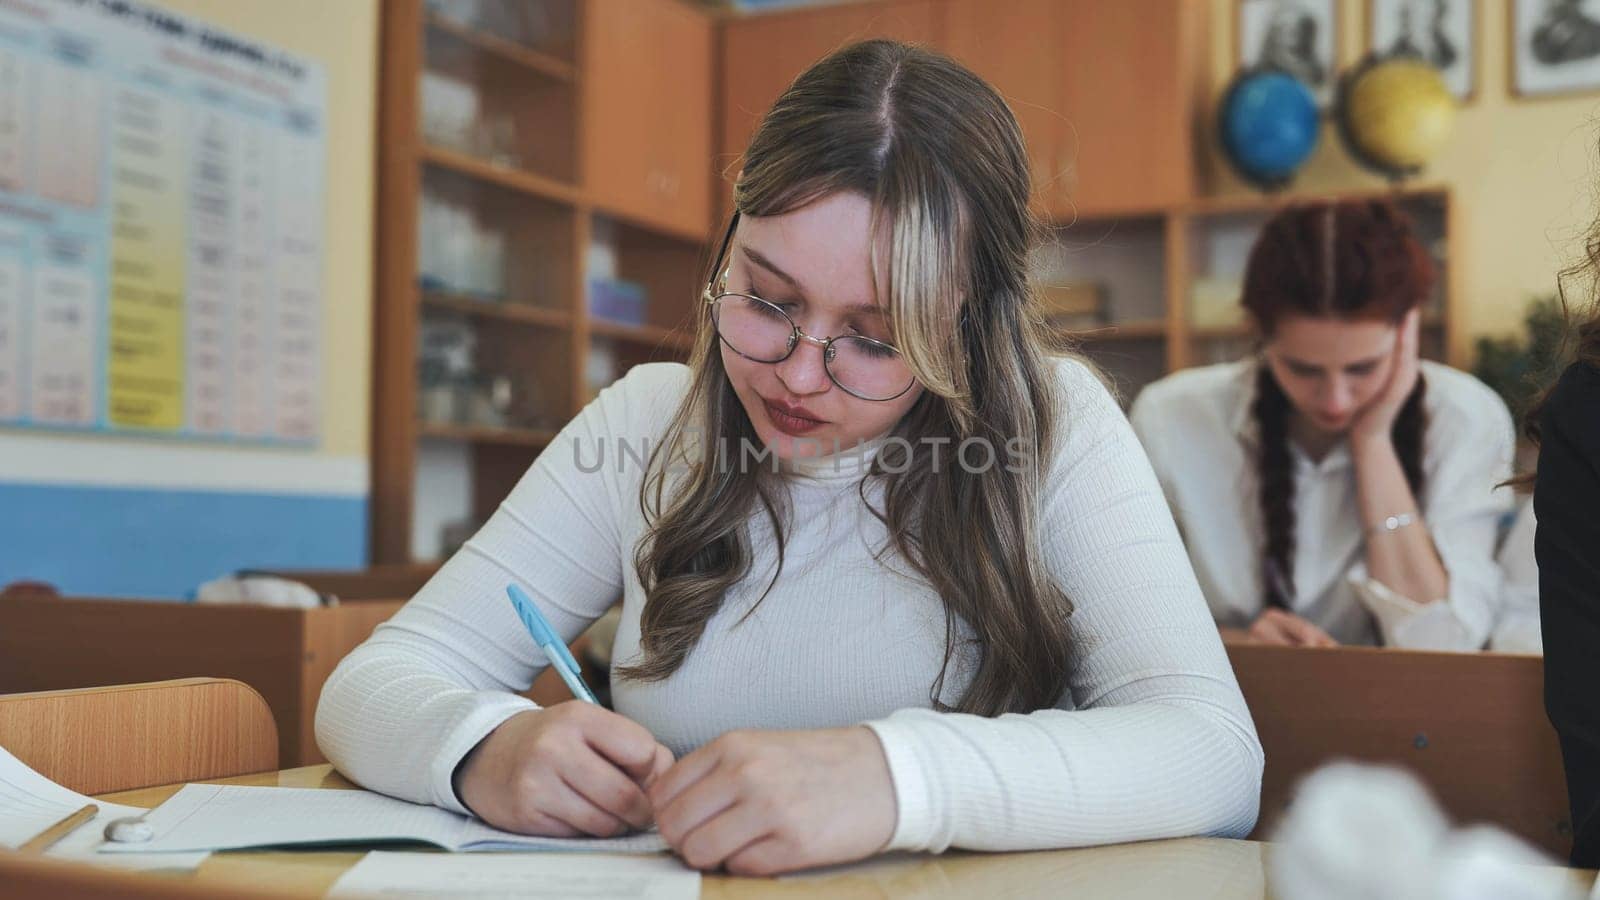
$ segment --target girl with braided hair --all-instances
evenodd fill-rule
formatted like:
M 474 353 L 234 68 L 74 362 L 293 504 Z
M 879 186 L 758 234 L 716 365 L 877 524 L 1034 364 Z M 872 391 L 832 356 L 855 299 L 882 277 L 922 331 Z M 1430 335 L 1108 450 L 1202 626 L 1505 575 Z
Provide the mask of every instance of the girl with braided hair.
M 1496 394 L 1468 374 L 1418 358 L 1419 308 L 1435 286 L 1435 268 L 1404 215 L 1385 200 L 1293 205 L 1268 221 L 1249 256 L 1241 300 L 1260 337 L 1260 354 L 1244 361 L 1182 371 L 1146 388 L 1131 414 L 1171 504 L 1215 619 L 1224 628 L 1246 629 L 1254 640 L 1294 645 L 1371 644 L 1464 651 L 1482 647 L 1494 623 L 1500 577 L 1493 556 L 1499 521 L 1511 502 L 1503 483 L 1510 471 L 1514 442 L 1510 414 Z

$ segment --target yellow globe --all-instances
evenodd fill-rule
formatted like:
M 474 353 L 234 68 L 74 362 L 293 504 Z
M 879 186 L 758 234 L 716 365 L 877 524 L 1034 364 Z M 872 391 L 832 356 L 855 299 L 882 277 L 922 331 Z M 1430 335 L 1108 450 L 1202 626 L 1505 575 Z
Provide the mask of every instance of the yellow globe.
M 1357 154 L 1393 174 L 1411 173 L 1425 165 L 1448 139 L 1457 107 L 1439 71 L 1424 61 L 1408 58 L 1396 58 L 1378 62 L 1356 75 L 1347 86 L 1342 115 L 1345 133 Z

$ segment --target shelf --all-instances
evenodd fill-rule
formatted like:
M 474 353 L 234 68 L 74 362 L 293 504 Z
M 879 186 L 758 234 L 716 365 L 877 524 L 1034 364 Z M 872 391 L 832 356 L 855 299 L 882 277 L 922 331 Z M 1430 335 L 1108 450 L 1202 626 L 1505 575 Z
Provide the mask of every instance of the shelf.
M 1417 185 L 1398 189 L 1386 188 L 1356 190 L 1271 194 L 1254 193 L 1201 197 L 1172 207 L 1168 212 L 1193 216 L 1220 215 L 1273 212 L 1292 204 L 1327 201 L 1377 199 L 1409 200 L 1423 198 L 1437 198 L 1442 200 L 1448 193 L 1448 188 L 1438 185 Z
M 648 233 L 658 239 L 672 242 L 691 249 L 698 255 L 703 254 L 711 238 L 705 233 L 697 229 L 687 229 L 681 226 L 613 208 L 610 203 L 600 200 L 595 202 L 594 209 L 595 214 L 638 231 Z M 718 228 L 726 226 L 724 221 Z
M 1150 205 L 1144 206 L 1094 207 L 1076 207 L 1069 216 L 1051 216 L 1046 219 L 1049 227 L 1059 230 L 1069 230 L 1075 227 L 1125 220 L 1149 220 L 1160 221 L 1174 209 L 1168 205 Z
M 577 187 L 521 170 L 498 165 L 461 152 L 434 145 L 424 144 L 418 154 L 425 164 L 479 181 L 506 188 L 524 195 L 543 200 L 575 205 L 581 201 L 581 192 Z
M 1074 209 L 1069 216 L 1052 217 L 1047 220 L 1050 227 L 1060 230 L 1089 225 L 1129 220 L 1159 220 L 1175 215 L 1194 217 L 1221 216 L 1257 213 L 1270 213 L 1292 204 L 1343 200 L 1390 199 L 1403 202 L 1408 200 L 1431 199 L 1442 201 L 1448 196 L 1449 188 L 1438 184 L 1419 184 L 1397 188 L 1371 188 L 1344 190 L 1268 193 L 1244 192 L 1210 196 L 1199 196 L 1175 203 L 1148 206 L 1082 207 Z
M 502 320 L 551 329 L 570 329 L 572 317 L 564 311 L 539 307 L 523 303 L 487 301 L 461 295 L 435 292 L 423 292 L 422 304 L 425 309 L 455 312 L 477 318 Z
M 1120 323 L 1110 323 L 1085 329 L 1069 328 L 1059 328 L 1073 339 L 1085 342 L 1104 342 L 1150 340 L 1164 339 L 1167 335 L 1167 326 L 1164 320 L 1132 320 Z
M 518 43 L 477 29 L 431 12 L 425 18 L 426 28 L 431 34 L 456 41 L 495 60 L 525 69 L 555 81 L 571 83 L 577 81 L 577 70 L 574 64 L 553 55 L 535 50 Z
M 1209 326 L 1205 327 L 1191 326 L 1190 335 L 1194 340 L 1221 340 L 1245 338 L 1254 335 L 1255 331 L 1252 325 L 1242 323 L 1233 325 Z
M 696 338 L 693 334 L 677 329 L 670 329 L 654 326 L 625 324 L 601 319 L 592 318 L 588 321 L 591 335 L 637 344 L 655 347 L 664 346 L 686 352 L 692 349 Z
M 558 432 L 552 430 L 469 425 L 429 422 L 417 422 L 417 431 L 420 437 L 437 439 L 466 441 L 471 443 L 539 447 L 545 446 L 552 442 Z

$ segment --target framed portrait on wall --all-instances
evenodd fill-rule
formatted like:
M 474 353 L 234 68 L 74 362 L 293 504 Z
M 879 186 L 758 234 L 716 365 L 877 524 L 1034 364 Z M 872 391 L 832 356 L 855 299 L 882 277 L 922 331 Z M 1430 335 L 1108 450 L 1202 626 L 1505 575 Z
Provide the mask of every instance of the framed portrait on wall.
M 1336 0 L 1239 0 L 1236 10 L 1235 38 L 1240 68 L 1270 66 L 1289 73 L 1309 86 L 1322 110 L 1331 106 L 1337 86 L 1337 57 L 1338 49 Z
M 1453 96 L 1464 102 L 1475 94 L 1477 74 L 1477 47 L 1476 0 L 1369 0 L 1367 11 L 1368 51 L 1379 56 L 1411 55 L 1425 60 L 1440 70 Z
M 1523 97 L 1577 92 L 1600 91 L 1600 0 L 1511 0 L 1511 51 L 1510 68 L 1513 93 Z

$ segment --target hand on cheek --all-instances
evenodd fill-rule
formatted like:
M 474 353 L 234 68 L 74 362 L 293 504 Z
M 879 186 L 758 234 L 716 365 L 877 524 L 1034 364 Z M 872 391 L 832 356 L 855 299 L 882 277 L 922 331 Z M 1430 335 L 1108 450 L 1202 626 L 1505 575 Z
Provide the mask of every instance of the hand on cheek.
M 881 850 L 892 837 L 898 814 L 891 777 L 879 740 L 869 728 L 861 726 L 831 730 L 731 732 L 686 756 L 652 784 L 648 793 L 661 834 L 688 865 L 701 869 L 725 868 L 736 875 L 764 875 L 861 859 Z
M 1383 389 L 1357 416 L 1352 428 L 1352 438 L 1356 440 L 1387 439 L 1400 413 L 1416 384 L 1419 376 L 1420 313 L 1414 308 L 1400 324 L 1396 342 L 1390 358 L 1389 377 Z

